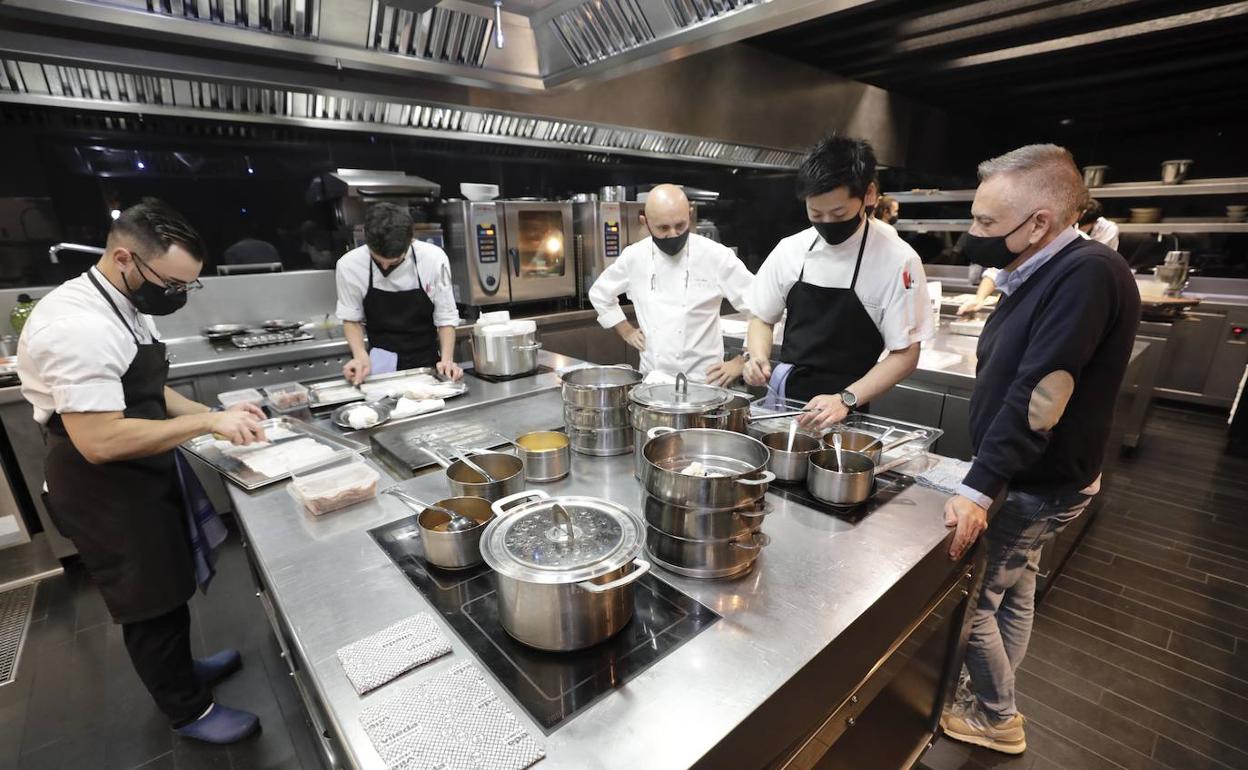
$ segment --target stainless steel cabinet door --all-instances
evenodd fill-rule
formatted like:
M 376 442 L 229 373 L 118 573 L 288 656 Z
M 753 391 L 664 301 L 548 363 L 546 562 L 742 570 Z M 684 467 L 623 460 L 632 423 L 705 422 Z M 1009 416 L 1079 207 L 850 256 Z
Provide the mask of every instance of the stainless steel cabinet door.
M 1198 394 L 1202 393 L 1224 329 L 1225 315 L 1210 313 L 1188 312 L 1185 317 L 1174 322 L 1167 349 L 1166 363 L 1158 376 L 1158 387 L 1166 389 Z

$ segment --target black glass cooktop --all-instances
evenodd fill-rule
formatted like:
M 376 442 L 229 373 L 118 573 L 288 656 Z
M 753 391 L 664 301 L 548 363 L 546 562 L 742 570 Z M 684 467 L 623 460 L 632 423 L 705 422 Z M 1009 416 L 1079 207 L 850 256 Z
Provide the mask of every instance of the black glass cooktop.
M 465 374 L 470 374 L 479 379 L 489 382 L 503 382 L 537 375 L 554 371 L 551 367 L 544 365 L 539 365 L 537 369 L 531 372 L 509 375 L 489 375 L 477 372 L 474 368 L 469 368 L 465 370 Z
M 795 501 L 814 509 L 839 517 L 853 523 L 860 521 L 886 503 L 891 501 L 916 482 L 913 477 L 901 473 L 887 472 L 876 477 L 872 497 L 857 506 L 835 506 L 821 501 L 810 492 L 805 481 L 792 482 L 772 481 L 768 487 L 768 492 L 785 499 Z
M 648 573 L 634 583 L 634 618 L 614 637 L 594 647 L 574 652 L 546 652 L 525 646 L 509 637 L 500 624 L 493 572 L 485 565 L 461 571 L 447 571 L 426 564 L 416 528 L 415 515 L 371 530 L 370 534 L 420 593 L 439 611 L 457 633 L 547 734 L 644 670 L 720 619 L 718 614 Z

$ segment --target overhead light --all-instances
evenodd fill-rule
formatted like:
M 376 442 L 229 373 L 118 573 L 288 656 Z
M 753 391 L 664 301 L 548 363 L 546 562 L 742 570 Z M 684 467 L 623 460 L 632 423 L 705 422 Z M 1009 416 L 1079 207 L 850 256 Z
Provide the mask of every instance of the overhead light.
M 1074 124 L 1074 118 L 1064 118 L 1059 121 L 1059 125 L 1065 126 L 1069 126 Z
M 141 161 L 137 161 L 136 165 L 137 169 L 142 170 L 146 169 L 146 165 L 143 161 L 139 160 Z
M 110 215 L 113 220 L 118 220 L 121 214 L 120 209 L 115 208 L 110 210 Z

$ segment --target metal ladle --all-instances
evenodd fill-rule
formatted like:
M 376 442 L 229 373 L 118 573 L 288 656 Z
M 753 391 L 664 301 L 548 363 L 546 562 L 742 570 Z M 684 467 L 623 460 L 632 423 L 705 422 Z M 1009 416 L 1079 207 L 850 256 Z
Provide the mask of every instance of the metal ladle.
M 469 468 L 480 475 L 488 483 L 499 481 L 482 467 L 469 458 L 467 454 L 457 446 L 448 444 L 446 448 L 450 449 L 453 454 Z
M 480 526 L 480 522 L 447 508 L 433 504 L 429 504 L 421 501 L 401 490 L 396 488 L 383 490 L 383 494 L 389 494 L 412 506 L 418 506 L 422 509 L 431 510 L 449 515 L 450 519 L 447 524 L 447 531 L 454 532 L 460 532 Z
M 837 471 L 840 472 L 844 467 L 842 456 L 842 434 L 838 432 L 833 434 L 833 445 L 837 460 Z

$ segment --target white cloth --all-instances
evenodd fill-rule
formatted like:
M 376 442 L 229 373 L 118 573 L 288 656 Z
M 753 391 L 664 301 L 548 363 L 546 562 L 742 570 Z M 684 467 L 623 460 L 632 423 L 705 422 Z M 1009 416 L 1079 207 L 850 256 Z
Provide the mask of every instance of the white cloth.
M 873 222 L 866 244 L 855 292 L 880 332 L 887 350 L 902 350 L 935 335 L 935 326 L 925 273 L 919 256 L 909 245 L 888 230 L 875 227 Z M 804 282 L 825 288 L 846 288 L 850 286 L 862 236 L 862 228 L 841 244 L 828 245 L 812 227 L 781 240 L 769 255 L 756 276 L 747 299 L 750 314 L 773 326 L 782 317 L 789 291 L 801 275 Z
M 639 325 L 646 338 L 646 350 L 640 354 L 640 370 L 645 373 L 656 370 L 672 374 L 684 373 L 692 381 L 705 381 L 707 368 L 724 359 L 724 347 L 720 324 L 721 301 L 726 298 L 739 311 L 745 310 L 745 297 L 753 277 L 738 257 L 729 248 L 697 234 L 690 234 L 685 248 L 672 258 L 658 249 L 650 236 L 625 248 L 615 262 L 600 275 L 588 293 L 602 327 L 610 328 L 627 319 L 619 304 L 619 295 L 624 294 L 633 302 Z
M 1116 223 L 1103 217 L 1099 217 L 1095 222 L 1091 230 L 1088 234 L 1091 239 L 1106 244 L 1111 248 L 1117 250 L 1119 244 L 1120 228 Z
M 105 412 L 124 411 L 126 406 L 121 379 L 138 350 L 131 328 L 144 344 L 160 338 L 151 317 L 138 312 L 130 300 L 93 266 L 90 270 L 126 320 L 120 319 L 85 273 L 62 284 L 39 301 L 25 324 L 18 346 L 18 372 L 23 396 L 33 405 L 35 420 L 44 425 L 54 413 Z
M 372 262 L 368 247 L 362 246 L 349 251 L 338 260 L 336 267 L 337 298 L 336 315 L 340 320 L 364 323 L 363 301 L 369 285 L 369 272 L 371 266 L 373 286 L 379 290 L 395 292 L 422 288 L 434 304 L 433 322 L 435 326 L 455 326 L 460 321 L 454 298 L 448 258 L 445 252 L 435 245 L 421 241 L 412 241 L 416 262 L 413 266 L 413 251 L 409 250 L 403 262 L 388 276 L 383 276 Z

